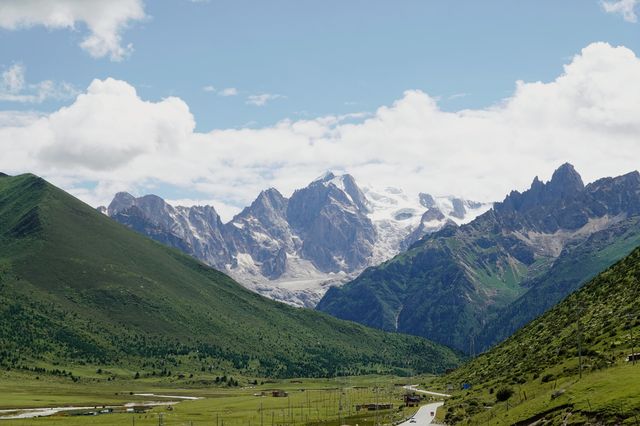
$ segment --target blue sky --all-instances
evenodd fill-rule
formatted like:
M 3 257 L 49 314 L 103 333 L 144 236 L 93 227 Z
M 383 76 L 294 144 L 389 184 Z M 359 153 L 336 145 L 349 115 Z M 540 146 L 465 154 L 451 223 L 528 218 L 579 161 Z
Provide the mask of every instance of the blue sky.
M 640 26 L 635 15 L 637 0 L 472 1 L 264 1 L 114 0 L 110 2 L 66 0 L 4 0 L 0 5 L 0 70 L 5 81 L 0 94 L 0 142 L 16 154 L 0 164 L 6 172 L 39 172 L 92 204 L 108 201 L 114 191 L 153 192 L 176 200 L 212 202 L 229 212 L 236 211 L 267 185 L 289 192 L 327 168 L 353 173 L 360 181 L 391 184 L 482 199 L 498 199 L 512 188 L 524 188 L 536 173 L 546 178 L 560 162 L 572 160 L 588 179 L 624 171 L 634 164 L 615 159 L 601 166 L 592 165 L 610 139 L 620 134 L 612 125 L 628 128 L 622 118 L 636 114 L 634 103 L 636 53 L 640 52 Z M 567 105 L 565 124 L 547 117 L 544 106 L 534 105 L 541 97 L 554 104 Z M 465 150 L 509 152 L 509 158 L 496 155 L 475 166 L 473 152 L 462 159 L 455 147 Z M 581 128 L 578 132 L 570 118 L 591 110 Z M 583 100 L 581 84 L 590 79 L 595 95 Z M 586 137 L 595 141 L 579 155 L 572 149 Z M 620 150 L 625 157 L 638 152 L 631 141 Z M 504 124 L 513 114 L 524 121 L 516 128 Z M 543 138 L 547 144 L 534 155 L 529 149 Z M 611 80 L 629 79 L 629 87 L 611 84 Z M 612 103 L 602 106 L 597 97 L 605 95 Z M 367 142 L 382 134 L 387 136 L 377 144 Z M 639 140 L 633 125 L 629 140 Z M 530 126 L 545 135 L 527 133 Z M 526 168 L 517 165 L 531 155 Z M 572 63 L 570 78 L 561 80 Z M 563 134 L 563 147 L 553 140 Z M 415 160 L 403 162 L 399 153 Z M 525 84 L 520 97 L 517 82 Z
M 271 124 L 284 118 L 300 118 L 372 110 L 397 100 L 406 89 L 419 89 L 439 98 L 442 109 L 455 110 L 488 106 L 512 94 L 515 80 L 548 81 L 557 76 L 566 60 L 592 41 L 604 41 L 638 50 L 640 42 L 640 26 L 625 22 L 618 14 L 607 14 L 598 0 L 534 1 L 355 1 L 227 1 L 191 2 L 184 0 L 146 1 L 147 18 L 141 22 L 131 22 L 122 35 L 124 42 L 133 44 L 134 52 L 122 61 L 114 62 L 107 58 L 95 59 L 77 46 L 84 33 L 81 23 L 76 31 L 54 30 L 38 27 L 25 30 L 0 32 L 0 65 L 6 68 L 16 62 L 24 64 L 28 81 L 52 80 L 68 82 L 83 90 L 95 78 L 112 77 L 130 82 L 145 99 L 156 100 L 172 95 L 185 99 L 196 118 L 198 130 Z M 260 107 L 246 104 L 247 96 L 267 93 L 283 96 Z M 239 95 L 224 97 L 203 90 L 207 85 L 220 89 L 234 87 Z M 34 105 L 3 102 L 0 106 L 5 109 L 33 109 Z M 65 102 L 48 102 L 38 108 L 52 111 Z

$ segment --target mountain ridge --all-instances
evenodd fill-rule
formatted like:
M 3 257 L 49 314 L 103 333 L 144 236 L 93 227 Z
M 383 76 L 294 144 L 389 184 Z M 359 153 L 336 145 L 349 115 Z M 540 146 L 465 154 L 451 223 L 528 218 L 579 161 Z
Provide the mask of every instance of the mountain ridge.
M 269 297 L 298 306 L 314 307 L 329 286 L 338 285 L 354 277 L 367 267 L 384 261 L 427 233 L 433 232 L 446 224 L 464 223 L 488 208 L 489 204 L 448 197 L 435 197 L 422 193 L 414 200 L 395 187 L 376 192 L 370 188 L 361 189 L 352 176 L 327 172 L 287 198 L 274 188 L 262 191 L 254 201 L 224 224 L 212 206 L 174 207 L 155 196 L 134 197 L 126 193 L 117 194 L 109 207 L 98 209 L 117 221 L 160 242 L 179 249 L 230 275 L 247 287 Z M 210 213 L 206 215 L 201 211 L 208 208 Z M 190 221 L 191 216 L 202 219 Z
M 480 336 L 490 320 L 495 322 L 495 331 L 500 329 L 500 318 L 493 317 L 526 292 L 536 279 L 550 270 L 568 243 L 582 242 L 593 234 L 622 223 L 634 242 L 640 230 L 636 221 L 625 221 L 640 214 L 640 174 L 633 172 L 613 178 L 603 178 L 585 186 L 572 165 L 564 164 L 558 168 L 548 183 L 542 183 L 535 177 L 530 188 L 522 193 L 514 190 L 492 209 L 458 228 L 447 227 L 426 236 L 412 245 L 409 250 L 378 266 L 367 269 L 359 277 L 339 288 L 333 288 L 325 295 L 316 308 L 332 315 L 387 330 L 393 330 L 424 336 L 462 351 L 470 351 L 476 337 Z M 600 266 L 605 267 L 628 254 L 634 246 L 619 245 Z M 551 306 L 547 304 L 540 309 L 533 309 L 515 323 L 521 325 Z M 586 274 L 559 293 L 563 296 L 590 277 Z M 495 343 L 497 336 L 482 335 L 483 345 Z M 606 248 L 593 246 L 594 253 Z M 583 256 L 583 261 L 588 263 L 588 256 Z M 609 244 L 605 238 L 601 244 Z

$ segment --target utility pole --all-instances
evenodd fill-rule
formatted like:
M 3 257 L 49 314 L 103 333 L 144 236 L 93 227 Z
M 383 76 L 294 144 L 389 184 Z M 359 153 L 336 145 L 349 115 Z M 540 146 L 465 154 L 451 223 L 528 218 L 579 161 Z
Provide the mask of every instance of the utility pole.
M 633 318 L 632 314 L 627 314 L 628 317 L 630 322 L 630 331 L 631 347 L 632 351 L 631 354 L 631 360 L 633 365 L 637 364 L 636 363 L 636 356 L 634 334 L 633 326 L 634 326 L 633 322 Z
M 338 417 L 338 422 L 340 426 L 342 423 L 341 419 L 342 407 L 342 393 L 340 389 L 339 388 L 340 395 L 339 393 L 339 398 Z

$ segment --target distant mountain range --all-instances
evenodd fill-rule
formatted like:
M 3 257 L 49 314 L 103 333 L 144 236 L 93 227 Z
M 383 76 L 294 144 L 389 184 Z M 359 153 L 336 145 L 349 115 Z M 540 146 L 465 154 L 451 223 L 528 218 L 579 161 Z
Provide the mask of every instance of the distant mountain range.
M 74 366 L 83 365 L 82 369 L 110 366 L 151 375 L 171 375 L 167 370 L 197 375 L 204 370 L 219 372 L 235 371 L 248 376 L 310 377 L 387 371 L 396 373 L 435 372 L 457 365 L 459 358 L 453 351 L 418 337 L 387 333 L 337 319 L 316 311 L 296 308 L 270 300 L 244 288 L 227 276 L 178 251 L 133 232 L 33 174 L 10 177 L 0 174 L 0 368 L 5 369 L 63 368 L 68 372 Z M 186 218 L 184 224 L 217 218 L 212 209 L 170 209 L 175 219 Z M 145 201 L 158 201 L 156 207 L 165 205 L 154 197 Z M 216 228 L 212 226 L 206 230 L 213 236 Z M 345 250 L 345 259 L 356 255 Z
M 340 288 L 334 287 L 327 292 L 316 308 L 332 315 L 382 329 L 419 335 L 470 353 L 478 352 L 505 338 L 572 292 L 593 276 L 629 253 L 640 244 L 640 173 L 634 172 L 613 178 L 602 178 L 586 186 L 571 164 L 564 164 L 555 171 L 550 181 L 544 184 L 536 176 L 529 190 L 522 193 L 513 191 L 500 203 L 468 224 L 458 227 L 446 227 L 426 236 L 412 245 L 409 250 L 378 266 L 369 268 L 354 280 Z
M 491 207 L 491 203 L 481 203 L 454 197 L 436 197 L 423 193 L 411 198 L 395 187 L 379 191 L 359 187 L 353 177 L 348 174 L 337 176 L 329 172 L 310 183 L 307 187 L 296 190 L 289 199 L 273 188 L 262 191 L 253 203 L 227 223 L 223 223 L 213 206 L 174 207 L 153 194 L 137 198 L 127 193 L 118 193 L 108 207 L 98 208 L 105 214 L 136 231 L 193 256 L 213 267 L 230 275 L 248 288 L 271 298 L 299 306 L 314 307 L 330 286 L 340 284 L 354 278 L 367 267 L 376 265 L 394 256 L 425 235 L 449 225 L 458 225 L 468 222 Z

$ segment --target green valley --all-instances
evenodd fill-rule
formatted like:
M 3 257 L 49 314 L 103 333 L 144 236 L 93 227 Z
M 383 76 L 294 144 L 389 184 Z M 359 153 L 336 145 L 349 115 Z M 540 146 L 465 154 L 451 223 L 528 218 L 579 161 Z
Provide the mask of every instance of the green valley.
M 439 372 L 459 364 L 459 356 L 451 350 L 420 338 L 382 332 L 349 322 L 334 319 L 323 313 L 295 308 L 268 300 L 245 289 L 228 277 L 180 253 L 130 231 L 42 179 L 32 175 L 0 178 L 0 364 L 5 369 L 82 379 L 81 369 L 117 369 L 145 377 L 197 377 L 203 373 L 224 372 L 262 377 L 329 376 L 340 374 Z

